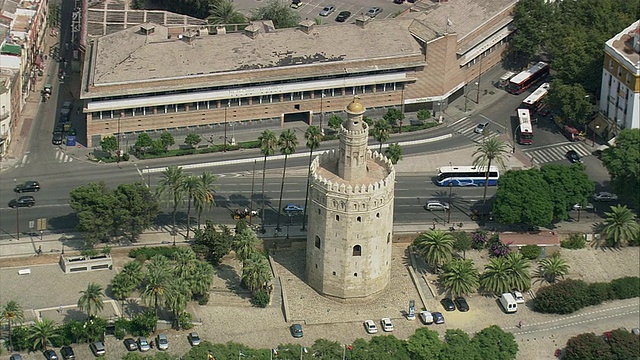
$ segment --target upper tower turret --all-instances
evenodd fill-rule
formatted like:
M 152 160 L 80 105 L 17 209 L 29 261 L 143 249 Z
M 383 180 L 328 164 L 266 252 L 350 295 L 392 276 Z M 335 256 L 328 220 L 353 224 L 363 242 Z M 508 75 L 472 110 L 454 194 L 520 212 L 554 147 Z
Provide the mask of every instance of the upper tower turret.
M 341 125 L 340 132 L 339 158 L 338 169 L 338 176 L 348 181 L 353 181 L 365 178 L 367 171 L 366 159 L 368 139 L 368 124 L 362 120 L 365 109 L 357 96 L 353 100 L 346 108 L 348 119 Z

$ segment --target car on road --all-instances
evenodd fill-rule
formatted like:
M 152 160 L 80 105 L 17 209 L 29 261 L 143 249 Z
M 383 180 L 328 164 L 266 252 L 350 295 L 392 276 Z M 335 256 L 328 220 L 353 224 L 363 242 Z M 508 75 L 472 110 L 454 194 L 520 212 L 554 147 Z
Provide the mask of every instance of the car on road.
M 406 1 L 404 0 L 394 0 L 392 1 L 396 4 L 402 4 Z
M 191 345 L 192 346 L 196 346 L 200 344 L 201 340 L 198 333 L 196 332 L 192 332 L 188 334 L 188 340 Z
M 432 314 L 434 321 L 435 324 L 443 324 L 445 321 L 443 314 L 439 312 L 433 312 Z
M 514 297 L 516 303 L 519 304 L 525 303 L 525 301 L 522 293 L 518 291 L 514 291 L 513 293 L 513 297 Z
M 378 331 L 377 327 L 374 322 L 373 320 L 367 320 L 364 322 L 364 326 L 367 332 L 367 333 L 372 334 L 377 333 Z
M 150 345 L 147 341 L 146 337 L 141 337 L 143 336 L 139 337 L 137 342 L 138 344 L 138 348 L 141 352 L 145 352 L 150 350 L 151 349 Z
M 62 359 L 67 360 L 74 360 L 75 358 L 75 354 L 71 346 L 63 346 L 60 351 L 60 356 L 61 354 Z
M 433 320 L 434 321 L 432 313 L 428 311 L 422 311 L 419 313 L 419 317 L 423 324 L 428 325 L 433 324 Z
M 292 324 L 290 328 L 291 333 L 294 338 L 302 338 L 303 336 L 303 329 L 301 324 L 299 324 L 295 323 L 297 324 Z
M 65 102 L 64 102 L 62 107 L 60 111 L 60 122 L 64 123 L 70 121 L 70 115 L 72 110 L 73 104 L 71 101 L 67 101 Z
M 158 334 L 156 339 L 157 347 L 160 350 L 168 350 L 169 346 L 168 338 L 167 338 L 166 334 Z
M 474 130 L 475 133 L 481 134 L 488 128 L 489 124 L 489 122 L 482 122 L 484 123 L 479 123 Z
M 594 209 L 594 205 L 591 203 L 589 203 L 583 206 L 583 205 L 579 203 L 575 203 L 572 208 L 577 211 L 580 210 L 592 210 Z
M 454 299 L 454 303 L 459 312 L 465 312 L 469 311 L 469 306 L 465 299 L 462 297 L 457 297 Z
M 347 11 L 343 11 L 339 13 L 335 20 L 335 21 L 340 22 L 344 22 L 351 16 L 351 12 Z
M 443 307 L 446 311 L 454 311 L 455 309 L 455 305 L 451 298 L 443 298 L 441 301 L 441 303 Z
M 283 209 L 284 212 L 287 213 L 303 212 L 304 208 L 302 206 L 295 204 L 287 204 Z
M 43 354 L 46 360 L 58 360 L 58 356 L 54 350 L 50 349 L 43 351 Z
M 27 181 L 23 183 L 16 185 L 14 189 L 14 192 L 20 193 L 27 192 L 38 192 L 41 188 L 39 182 L 35 181 Z
M 390 318 L 382 318 L 381 320 L 381 324 L 383 331 L 388 332 L 392 332 L 394 329 L 392 322 Z
M 97 356 L 103 356 L 106 354 L 106 350 L 104 345 L 102 342 L 98 341 L 97 341 L 90 344 L 90 348 L 94 355 Z
M 432 211 L 448 211 L 450 207 L 449 203 L 440 201 L 438 200 L 430 200 L 424 205 L 425 210 Z
M 13 208 L 20 207 L 31 207 L 35 205 L 35 200 L 33 196 L 22 196 L 16 199 L 12 199 L 9 203 L 9 206 Z
M 335 6 L 331 5 L 327 5 L 320 11 L 319 15 L 322 16 L 328 16 L 334 12 L 335 10 Z
M 297 9 L 303 5 L 303 2 L 300 0 L 292 0 L 292 3 L 290 5 L 291 8 Z
M 52 138 L 52 144 L 55 145 L 61 145 L 62 143 L 63 138 L 63 134 L 60 132 L 54 132 Z
M 593 195 L 593 197 L 594 201 L 605 202 L 613 201 L 617 201 L 619 197 L 615 194 L 607 192 L 600 192 Z
M 366 14 L 368 16 L 372 18 L 373 18 L 380 14 L 383 10 L 382 8 L 378 7 L 373 7 L 369 8 Z
M 579 154 L 574 150 L 569 150 L 568 152 L 567 150 L 566 156 L 572 164 L 573 163 L 582 163 L 582 160 Z
M 138 347 L 136 341 L 132 338 L 128 338 L 124 339 L 123 343 L 125 347 L 128 351 L 137 351 L 138 349 Z

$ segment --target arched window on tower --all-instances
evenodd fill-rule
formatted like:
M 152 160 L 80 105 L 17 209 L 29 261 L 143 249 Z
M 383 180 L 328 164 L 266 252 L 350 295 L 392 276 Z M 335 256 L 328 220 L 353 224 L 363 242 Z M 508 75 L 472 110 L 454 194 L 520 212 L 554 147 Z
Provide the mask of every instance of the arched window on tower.
M 319 237 L 319 236 L 316 235 L 315 238 L 315 246 L 316 248 L 320 248 L 321 241 Z
M 362 250 L 360 245 L 355 245 L 353 248 L 353 256 L 361 256 Z

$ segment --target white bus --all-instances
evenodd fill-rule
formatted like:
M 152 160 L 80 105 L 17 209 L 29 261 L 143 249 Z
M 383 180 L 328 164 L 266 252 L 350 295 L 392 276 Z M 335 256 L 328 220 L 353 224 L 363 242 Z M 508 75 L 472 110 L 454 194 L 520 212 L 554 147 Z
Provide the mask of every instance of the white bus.
M 523 101 L 523 106 L 529 109 L 533 112 L 537 111 L 542 105 L 542 100 L 549 90 L 550 84 L 548 83 L 544 83 L 539 87 Z
M 438 169 L 437 181 L 437 185 L 442 186 L 449 186 L 449 184 L 453 184 L 453 186 L 484 186 L 486 177 L 485 168 L 482 168 L 474 166 L 444 166 Z M 488 186 L 496 186 L 499 178 L 499 172 L 497 166 L 490 166 L 489 171 Z
M 531 145 L 533 142 L 533 130 L 531 122 L 530 111 L 527 109 L 517 109 L 519 121 L 518 132 L 518 143 L 525 145 Z

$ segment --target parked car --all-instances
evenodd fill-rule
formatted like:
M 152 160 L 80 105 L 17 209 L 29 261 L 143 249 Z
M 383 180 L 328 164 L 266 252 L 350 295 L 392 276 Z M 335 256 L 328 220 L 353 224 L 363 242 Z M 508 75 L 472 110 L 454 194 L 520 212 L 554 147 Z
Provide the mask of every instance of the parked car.
M 166 334 L 158 334 L 156 340 L 157 348 L 160 350 L 168 350 L 169 346 L 168 338 L 167 338 Z
M 147 341 L 146 337 L 141 337 L 143 336 L 139 337 L 137 342 L 138 344 L 138 348 L 141 352 L 145 352 L 150 350 L 151 349 L 150 345 Z
M 58 360 L 58 357 L 55 351 L 51 349 L 48 349 L 43 352 L 45 359 L 50 360 Z
M 485 122 L 478 124 L 474 130 L 475 133 L 481 134 L 488 128 L 489 124 L 489 122 Z
M 392 1 L 396 4 L 403 4 L 405 0 L 394 0 Z
M 25 183 L 19 184 L 15 186 L 14 191 L 18 193 L 29 192 L 38 192 L 41 188 L 39 182 L 35 181 L 26 181 Z
M 290 5 L 291 8 L 297 9 L 303 5 L 303 2 L 300 0 L 292 0 L 292 3 Z
M 449 203 L 436 200 L 430 200 L 424 206 L 425 210 L 432 211 L 448 211 L 450 207 Z
M 591 203 L 589 203 L 584 206 L 578 203 L 575 203 L 572 208 L 577 211 L 580 210 L 592 210 L 594 209 L 594 205 Z
M 303 329 L 301 324 L 292 324 L 290 328 L 291 333 L 294 338 L 302 338 L 303 336 Z
M 13 208 L 20 207 L 31 207 L 35 205 L 35 200 L 33 196 L 22 196 L 16 199 L 12 199 L 9 203 L 9 206 Z
M 302 206 L 295 204 L 287 204 L 283 209 L 284 212 L 287 213 L 303 212 L 304 208 Z
M 64 360 L 71 360 L 75 359 L 75 354 L 71 346 L 63 346 L 60 351 L 60 354 Z
M 192 346 L 196 346 L 200 344 L 201 340 L 197 332 L 192 332 L 188 334 L 188 340 L 191 345 Z
M 62 143 L 63 138 L 63 134 L 60 132 L 54 132 L 52 138 L 52 144 L 55 145 L 61 145 Z
M 514 297 L 516 303 L 519 304 L 525 303 L 525 301 L 522 293 L 518 291 L 514 291 L 513 293 L 513 297 Z
M 73 103 L 69 101 L 65 101 L 67 102 L 64 102 L 62 107 L 60 111 L 60 122 L 64 123 L 70 121 L 70 115 L 72 110 L 73 104 Z
M 465 299 L 462 297 L 457 297 L 454 299 L 454 303 L 459 312 L 465 312 L 469 311 L 469 306 Z
M 22 360 L 22 358 L 20 354 L 16 353 L 15 353 L 10 356 L 9 360 Z
M 615 194 L 607 192 L 600 192 L 593 195 L 594 202 L 595 201 L 605 202 L 612 201 L 617 201 L 619 197 Z
M 367 332 L 367 333 L 372 334 L 377 333 L 378 330 L 377 327 L 373 321 L 374 320 L 367 320 L 364 322 L 364 326 Z
M 136 341 L 132 338 L 125 338 L 123 342 L 125 346 L 125 348 L 129 351 L 137 351 L 138 349 L 138 347 Z
M 381 324 L 383 331 L 388 332 L 392 332 L 394 329 L 392 322 L 390 318 L 382 318 L 381 320 Z
M 97 356 L 103 356 L 106 354 L 106 350 L 104 345 L 102 342 L 98 341 L 97 341 L 90 344 L 90 348 L 94 355 Z
M 445 321 L 443 314 L 439 312 L 433 312 L 432 314 L 434 321 L 435 324 L 443 324 Z
M 366 15 L 372 18 L 373 18 L 380 14 L 383 10 L 382 8 L 378 7 L 372 7 L 367 11 Z
M 419 317 L 423 324 L 428 325 L 432 324 L 434 322 L 433 315 L 428 311 L 421 311 L 419 315 Z
M 582 160 L 579 154 L 574 150 L 568 150 L 566 154 L 567 157 L 571 163 L 582 163 Z
M 441 300 L 441 303 L 443 307 L 446 311 L 454 311 L 455 309 L 455 305 L 453 301 L 449 298 L 445 298 Z
M 331 5 L 327 5 L 320 11 L 319 15 L 322 16 L 328 16 L 334 12 L 335 10 L 335 6 Z
M 351 15 L 352 14 L 348 11 L 343 11 L 339 13 L 335 20 L 338 22 L 345 22 Z

